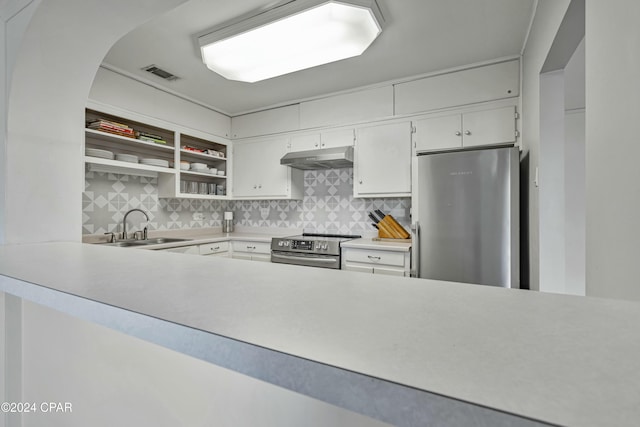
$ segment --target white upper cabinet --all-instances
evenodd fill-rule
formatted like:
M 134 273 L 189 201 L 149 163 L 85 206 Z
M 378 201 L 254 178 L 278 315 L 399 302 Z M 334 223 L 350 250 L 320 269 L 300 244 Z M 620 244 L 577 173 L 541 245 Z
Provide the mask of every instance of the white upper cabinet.
M 399 115 L 421 113 L 435 110 L 515 97 L 519 96 L 519 83 L 520 67 L 518 59 L 504 62 L 476 67 L 427 77 L 395 85 L 395 114 Z
M 480 146 L 486 146 L 512 143 L 516 143 L 516 115 L 514 105 L 508 107 L 421 119 L 414 122 L 415 130 L 413 138 L 416 152 L 444 150 Z
M 414 124 L 416 131 L 414 135 L 414 143 L 416 151 L 438 150 L 458 148 L 462 148 L 462 117 L 460 113 L 454 115 L 429 118 L 415 121 Z
M 358 128 L 355 149 L 354 184 L 354 197 L 410 197 L 411 187 L 411 122 L 401 122 Z
M 319 132 L 314 134 L 302 135 L 296 135 L 291 137 L 290 144 L 290 151 L 294 152 L 301 151 L 305 151 L 310 150 L 319 149 L 321 144 L 320 141 L 320 136 Z
M 303 176 L 302 171 L 285 166 L 280 165 L 280 159 L 287 153 L 289 145 L 289 138 L 273 138 L 234 143 L 233 198 L 278 199 L 302 199 L 303 189 Z
M 355 133 L 354 129 L 348 128 L 350 129 L 341 129 L 337 130 L 325 131 L 321 133 L 321 148 L 341 147 L 346 146 L 353 146 L 355 138 Z
M 467 147 L 478 146 L 512 143 L 516 142 L 516 116 L 515 107 L 511 106 L 503 108 L 481 111 L 467 113 L 462 116 L 463 134 L 463 146 Z
M 323 131 L 318 133 L 299 135 L 292 136 L 290 142 L 290 151 L 293 152 L 335 147 L 351 146 L 354 144 L 355 134 L 354 129 L 351 128 L 347 129 L 343 129 Z

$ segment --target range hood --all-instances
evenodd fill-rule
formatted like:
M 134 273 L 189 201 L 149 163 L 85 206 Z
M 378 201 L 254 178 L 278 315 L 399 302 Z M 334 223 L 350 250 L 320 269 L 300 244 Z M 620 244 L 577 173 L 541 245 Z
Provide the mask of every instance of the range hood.
M 354 154 L 353 146 L 348 146 L 344 147 L 336 147 L 288 153 L 280 160 L 281 165 L 289 166 L 293 168 L 305 170 L 344 168 L 352 167 Z

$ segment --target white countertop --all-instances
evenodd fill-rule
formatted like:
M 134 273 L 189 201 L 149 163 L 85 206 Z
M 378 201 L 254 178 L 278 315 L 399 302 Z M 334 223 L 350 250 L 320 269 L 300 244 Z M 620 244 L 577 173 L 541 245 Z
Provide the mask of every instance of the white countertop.
M 188 257 L 156 251 L 130 251 L 122 248 L 74 243 L 46 243 L 0 247 L 0 290 L 17 294 L 29 283 L 118 308 L 252 345 L 327 368 L 340 369 L 349 381 L 360 373 L 390 385 L 407 386 L 407 390 L 424 391 L 547 422 L 579 426 L 636 425 L 640 415 L 640 341 L 638 337 L 640 307 L 637 303 L 395 277 L 209 257 Z
M 341 243 L 341 248 L 353 248 L 362 249 L 381 250 L 399 252 L 408 252 L 411 248 L 411 240 L 402 240 L 398 239 L 394 240 L 388 239 L 382 240 L 378 240 L 374 238 L 360 238 Z
M 223 241 L 242 240 L 257 242 L 271 242 L 272 237 L 281 237 L 300 234 L 300 231 L 296 229 L 278 228 L 268 228 L 258 229 L 245 227 L 231 233 L 223 233 L 220 227 L 216 228 L 199 228 L 149 231 L 149 237 L 159 237 L 182 238 L 187 240 L 178 242 L 174 242 L 158 244 L 134 246 L 127 247 L 131 249 L 144 249 L 157 250 L 178 247 L 204 244 Z M 108 236 L 100 234 L 94 235 L 83 236 L 83 242 L 95 244 L 107 243 Z

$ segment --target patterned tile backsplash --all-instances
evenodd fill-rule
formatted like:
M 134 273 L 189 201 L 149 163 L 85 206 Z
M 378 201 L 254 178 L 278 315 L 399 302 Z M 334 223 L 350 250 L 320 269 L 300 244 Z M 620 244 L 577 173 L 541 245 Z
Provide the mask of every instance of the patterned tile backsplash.
M 304 171 L 304 199 L 300 201 L 270 200 L 251 201 L 247 200 L 235 201 L 158 198 L 157 179 L 137 176 L 86 171 L 83 198 L 83 234 L 97 234 L 120 231 L 123 216 L 131 208 L 141 208 L 149 214 L 149 230 L 160 230 L 211 227 L 221 227 L 224 211 L 234 211 L 234 224 L 247 227 L 298 228 L 306 231 L 359 234 L 375 232 L 368 217 L 368 212 L 377 209 L 392 215 L 406 228 L 410 222 L 409 213 L 411 198 L 394 198 L 362 199 L 353 197 L 353 169 Z M 134 213 L 129 216 L 128 229 L 134 231 L 141 229 L 144 219 L 142 214 Z

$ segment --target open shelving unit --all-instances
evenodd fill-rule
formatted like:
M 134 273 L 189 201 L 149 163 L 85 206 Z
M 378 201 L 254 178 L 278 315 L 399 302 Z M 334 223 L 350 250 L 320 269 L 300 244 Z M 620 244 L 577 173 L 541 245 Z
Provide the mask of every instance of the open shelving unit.
M 188 132 L 155 125 L 91 109 L 86 109 L 86 123 L 99 119 L 127 125 L 135 131 L 134 136 L 138 136 L 140 132 L 159 136 L 165 143 L 151 142 L 89 128 L 85 128 L 85 147 L 111 151 L 114 155 L 127 154 L 136 156 L 140 159 L 154 159 L 167 161 L 170 167 L 163 167 L 90 156 L 85 154 L 84 161 L 88 171 L 105 172 L 154 177 L 158 178 L 158 197 L 209 199 L 227 199 L 228 177 L 229 167 L 227 142 L 211 139 L 197 131 Z M 181 162 L 196 163 L 205 163 L 207 167 L 223 171 L 223 175 L 191 170 L 181 170 L 180 166 Z M 187 191 L 190 182 L 214 184 L 214 186 L 207 185 L 207 194 L 191 193 Z M 192 151 L 197 149 L 203 152 Z

